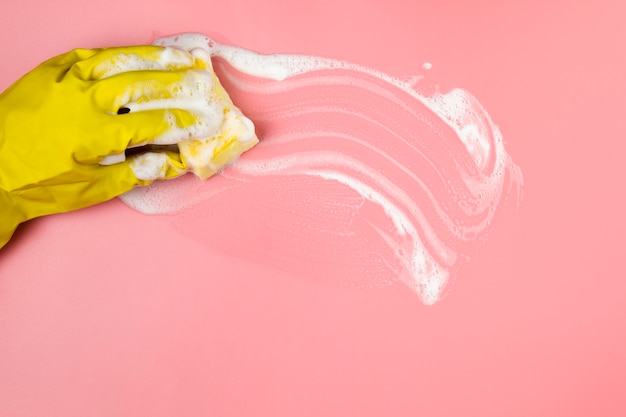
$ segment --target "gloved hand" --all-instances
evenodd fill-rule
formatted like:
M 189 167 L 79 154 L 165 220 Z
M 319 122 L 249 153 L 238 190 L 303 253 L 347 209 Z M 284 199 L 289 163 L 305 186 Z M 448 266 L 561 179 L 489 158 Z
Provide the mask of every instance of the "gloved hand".
M 204 137 L 210 131 L 197 104 L 210 100 L 210 89 L 202 86 L 212 85 L 211 74 L 202 70 L 207 65 L 187 51 L 156 46 L 132 47 L 87 50 L 78 49 L 48 60 L 23 77 L 0 95 L 0 247 L 4 246 L 20 223 L 39 216 L 79 209 L 111 199 L 139 185 L 147 185 L 154 180 L 175 177 L 185 172 L 185 165 L 175 151 L 150 152 L 150 169 L 142 169 L 142 161 L 147 155 L 136 155 L 125 159 L 124 154 L 128 148 L 151 143 L 163 145 L 176 143 L 184 139 Z

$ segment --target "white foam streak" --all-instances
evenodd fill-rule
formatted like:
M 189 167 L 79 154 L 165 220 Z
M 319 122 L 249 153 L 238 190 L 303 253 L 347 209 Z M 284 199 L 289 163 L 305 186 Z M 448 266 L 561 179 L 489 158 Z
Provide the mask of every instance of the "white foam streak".
M 402 265 L 398 271 L 392 258 L 382 261 L 429 305 L 440 299 L 459 258 L 466 257 L 463 248 L 485 232 L 494 218 L 503 193 L 522 184 L 522 174 L 506 153 L 500 131 L 476 99 L 464 90 L 458 89 L 425 97 L 414 89 L 421 77 L 411 77 L 410 82 L 361 66 L 324 58 L 293 55 L 266 55 L 219 43 L 201 34 L 188 34 L 159 39 L 155 44 L 178 47 L 190 51 L 200 48 L 212 56 L 221 58 L 241 73 L 260 79 L 285 80 L 280 82 L 257 82 L 241 76 L 226 67 L 223 75 L 234 88 L 245 94 L 268 98 L 273 107 L 261 108 L 247 116 L 269 129 L 279 127 L 261 138 L 257 153 L 253 151 L 232 165 L 222 176 L 232 181 L 228 187 L 192 195 L 191 199 L 176 201 L 177 192 L 172 188 L 158 203 L 148 199 L 158 193 L 158 187 L 140 191 L 125 197 L 125 201 L 136 209 L 149 213 L 173 211 L 218 194 L 229 187 L 254 182 L 263 177 L 308 176 L 341 184 L 382 210 L 392 229 L 372 220 L 366 221 Z M 380 108 L 374 111 L 350 101 L 324 101 L 304 98 L 297 102 L 273 100 L 300 91 L 315 91 L 316 87 L 349 88 L 376 104 Z M 309 124 L 307 120 L 325 114 L 366 127 L 363 135 L 340 128 L 326 129 Z M 416 127 L 430 133 L 431 138 L 406 131 Z M 381 138 L 375 141 L 366 133 L 373 129 Z M 387 116 L 380 111 L 392 111 Z

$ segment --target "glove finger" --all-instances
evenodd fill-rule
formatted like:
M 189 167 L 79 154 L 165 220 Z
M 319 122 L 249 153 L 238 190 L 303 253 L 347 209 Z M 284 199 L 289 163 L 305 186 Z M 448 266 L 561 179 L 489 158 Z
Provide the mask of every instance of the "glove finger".
M 215 102 L 219 95 L 224 93 L 217 86 L 216 79 L 212 72 L 203 70 L 189 69 L 175 72 L 163 71 L 142 71 L 130 73 L 122 73 L 106 79 L 94 82 L 91 87 L 95 103 L 100 110 L 106 113 L 115 114 L 123 107 L 135 111 L 158 108 L 168 108 L 175 107 L 182 108 L 205 107 L 211 102 Z M 174 98 L 180 105 L 172 106 L 172 101 L 165 103 L 157 100 L 172 100 Z
M 128 148 L 148 144 L 156 144 L 160 145 L 175 144 L 183 140 L 208 136 L 214 128 L 201 115 L 185 109 L 177 108 L 168 108 L 137 111 L 132 111 L 127 114 L 113 116 L 116 122 L 124 129 L 129 129 L 133 132 L 132 136 L 127 136 L 130 140 L 126 141 L 122 140 L 119 145 L 125 145 L 124 149 L 117 146 L 117 150 L 124 150 Z M 178 103 L 171 103 L 172 107 Z
M 123 154 L 127 149 L 149 144 L 174 144 L 187 139 L 208 136 L 209 132 L 207 124 L 202 117 L 183 109 L 172 108 L 150 110 L 118 115 L 103 115 L 100 126 L 94 126 L 92 130 L 93 137 L 84 142 L 84 146 L 75 149 L 73 156 L 77 162 L 85 164 L 99 163 L 106 157 L 113 155 Z
M 178 92 L 179 85 L 184 83 L 185 75 L 184 71 L 139 71 L 118 74 L 106 79 L 96 81 L 91 85 L 92 97 L 98 109 L 109 114 L 117 114 L 119 109 L 131 102 L 142 102 L 151 100 L 173 98 Z
M 107 78 L 120 73 L 136 71 L 152 71 L 156 70 L 167 71 L 175 71 L 193 67 L 194 59 L 189 52 L 179 48 L 146 45 L 142 46 L 120 47 L 102 49 L 89 58 L 75 63 L 72 67 L 73 74 L 81 80 L 97 80 Z
M 155 180 L 175 178 L 186 173 L 186 169 L 178 154 L 170 152 L 150 152 L 143 154 L 135 155 L 122 162 L 106 166 L 100 165 L 91 165 L 84 168 L 89 171 L 90 185 L 81 191 L 81 206 L 88 206 L 109 200 L 127 192 L 138 186 L 147 186 Z M 69 209 L 75 209 L 80 207 L 73 207 Z
M 77 167 L 75 171 L 71 173 L 72 180 L 71 184 L 65 181 L 57 182 L 43 186 L 28 188 L 20 197 L 37 203 L 35 204 L 27 204 L 25 214 L 28 219 L 50 214 L 71 211 L 98 204 L 116 197 L 130 190 L 138 185 L 147 185 L 151 182 L 138 179 L 128 163 L 120 163 L 108 166 L 84 165 Z
M 142 186 L 149 185 L 152 181 L 139 179 L 135 174 L 128 160 L 117 164 L 105 166 L 94 165 L 90 166 L 91 181 L 92 186 L 80 196 L 84 201 L 88 201 L 88 205 L 95 204 L 109 200 L 129 191 L 137 186 Z

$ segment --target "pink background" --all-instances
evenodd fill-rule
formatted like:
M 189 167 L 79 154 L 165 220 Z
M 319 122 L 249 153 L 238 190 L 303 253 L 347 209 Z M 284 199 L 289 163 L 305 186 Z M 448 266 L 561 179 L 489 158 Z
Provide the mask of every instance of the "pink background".
M 405 286 L 357 290 L 311 280 L 212 251 L 172 229 L 170 216 L 143 216 L 115 200 L 96 207 L 30 222 L 0 254 L 0 416 L 417 416 L 557 416 L 624 416 L 626 376 L 626 269 L 623 264 L 623 162 L 626 98 L 623 8 L 618 1 L 487 2 L 413 2 L 394 0 L 304 2 L 233 0 L 219 4 L 189 0 L 166 1 L 48 2 L 26 0 L 5 5 L 0 16 L 3 60 L 0 77 L 1 90 L 43 60 L 72 48 L 148 43 L 156 36 L 186 31 L 201 31 L 221 40 L 260 51 L 314 54 L 351 61 L 398 75 L 415 74 L 425 61 L 433 63 L 432 77 L 444 87 L 464 87 L 477 96 L 504 133 L 507 149 L 525 174 L 524 198 L 517 212 L 509 207 L 480 251 L 462 269 L 444 300 L 427 308 Z

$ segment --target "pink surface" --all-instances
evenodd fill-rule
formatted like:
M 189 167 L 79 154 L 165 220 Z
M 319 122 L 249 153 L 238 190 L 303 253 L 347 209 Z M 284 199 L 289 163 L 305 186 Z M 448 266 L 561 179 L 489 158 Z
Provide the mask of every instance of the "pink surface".
M 147 216 L 134 212 L 117 200 L 78 212 L 40 219 L 24 226 L 0 255 L 0 416 L 148 415 L 153 416 L 511 415 L 624 415 L 626 408 L 621 389 L 626 385 L 625 268 L 619 262 L 624 231 L 620 154 L 624 129 L 624 31 L 615 3 L 570 2 L 462 5 L 453 3 L 410 5 L 403 1 L 331 2 L 304 3 L 296 9 L 288 2 L 257 2 L 238 0 L 221 5 L 182 0 L 175 11 L 167 2 L 110 2 L 100 5 L 66 1 L 53 4 L 26 1 L 4 8 L 0 21 L 4 37 L 4 64 L 0 72 L 0 88 L 4 88 L 40 61 L 71 48 L 148 43 L 156 36 L 186 31 L 204 32 L 217 39 L 264 52 L 305 53 L 351 61 L 397 75 L 414 75 L 430 61 L 429 78 L 445 87 L 464 87 L 478 97 L 502 131 L 508 152 L 525 173 L 524 197 L 518 209 L 506 205 L 482 247 L 461 267 L 443 300 L 427 308 L 404 284 L 376 285 L 355 275 L 337 273 L 336 263 L 319 260 L 321 274 L 309 273 L 314 262 L 302 257 L 302 267 L 282 268 L 258 255 L 269 252 L 252 228 L 266 235 L 269 248 L 282 230 L 279 216 L 258 215 L 271 208 L 258 193 L 237 203 L 250 206 L 249 217 L 236 208 L 244 229 L 227 207 L 218 206 L 197 219 L 199 228 L 188 227 L 196 220 L 180 215 Z M 312 198 L 324 190 L 313 187 Z

